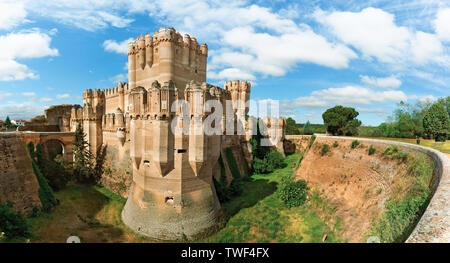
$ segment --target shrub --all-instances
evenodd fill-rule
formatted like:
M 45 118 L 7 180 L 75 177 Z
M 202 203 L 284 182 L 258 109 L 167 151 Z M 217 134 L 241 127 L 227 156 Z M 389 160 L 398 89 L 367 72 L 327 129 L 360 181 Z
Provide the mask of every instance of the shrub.
M 354 140 L 353 142 L 352 140 L 351 147 L 352 149 L 356 148 L 360 143 L 358 140 Z
M 28 225 L 24 217 L 20 213 L 13 210 L 13 202 L 8 201 L 6 205 L 0 205 L 0 234 L 2 231 L 7 239 L 18 238 L 26 238 L 31 236 Z
M 371 145 L 369 148 L 368 153 L 369 155 L 373 155 L 376 151 L 376 149 Z
M 397 146 L 388 146 L 383 153 L 383 155 L 391 155 L 398 152 L 399 150 Z
M 39 186 L 38 194 L 43 207 L 43 210 L 46 211 L 50 210 L 51 208 L 57 204 L 57 202 L 54 196 L 53 192 L 46 179 L 42 174 L 39 169 L 38 166 L 34 160 L 33 159 L 32 164 L 33 170 L 37 179 Z
M 310 139 L 310 141 L 308 145 L 308 149 L 311 147 L 314 142 L 316 138 L 315 134 L 314 136 L 313 134 Z
M 408 154 L 403 152 L 397 152 L 399 153 L 392 154 L 392 159 L 398 159 L 405 163 L 407 160 Z
M 418 217 L 420 213 L 425 207 L 427 203 L 429 194 L 429 190 L 421 195 L 399 201 L 389 200 L 386 203 L 386 212 L 383 214 L 378 222 L 373 224 L 372 229 L 372 234 L 379 237 L 381 241 L 387 243 L 398 242 L 402 242 L 412 224 Z
M 282 168 L 286 166 L 284 162 L 284 158 L 281 153 L 280 153 L 276 150 L 272 150 L 271 152 L 267 153 L 263 160 L 256 157 L 254 158 L 253 163 L 253 169 L 255 173 L 260 174 L 265 174 L 273 172 L 276 169 Z
M 35 161 L 40 171 L 47 181 L 49 186 L 55 191 L 62 190 L 60 189 L 64 188 L 72 176 L 64 160 L 60 154 L 53 160 L 48 160 L 44 155 L 41 143 L 36 145 L 36 152 L 34 149 L 34 145 L 30 142 L 27 146 L 29 152 L 31 157 Z
M 274 170 L 277 169 L 285 167 L 286 165 L 284 162 L 284 158 L 282 154 L 278 151 L 276 150 L 272 150 L 264 158 L 270 168 Z
M 332 146 L 334 147 L 332 148 L 337 148 L 339 145 L 337 141 L 335 141 Z
M 328 144 L 323 144 L 321 151 L 321 154 L 322 156 L 326 154 L 326 153 L 330 151 L 330 148 Z
M 309 189 L 306 183 L 306 181 L 302 180 L 294 181 L 291 176 L 287 176 L 289 177 L 284 177 L 281 181 L 278 191 L 279 196 L 286 206 L 290 208 L 293 207 L 297 207 L 301 205 L 306 201 L 307 193 Z

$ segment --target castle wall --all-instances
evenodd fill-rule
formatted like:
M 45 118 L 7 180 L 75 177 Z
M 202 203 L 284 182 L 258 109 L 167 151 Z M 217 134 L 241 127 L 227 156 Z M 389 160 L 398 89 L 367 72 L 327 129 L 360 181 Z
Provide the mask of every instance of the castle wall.
M 40 208 L 42 205 L 40 201 L 38 193 L 39 189 L 39 185 L 32 168 L 32 161 L 27 150 L 22 136 L 15 134 L 0 134 L 0 204 L 4 204 L 8 201 L 14 202 L 14 209 L 26 213 L 28 213 L 32 211 L 34 207 Z

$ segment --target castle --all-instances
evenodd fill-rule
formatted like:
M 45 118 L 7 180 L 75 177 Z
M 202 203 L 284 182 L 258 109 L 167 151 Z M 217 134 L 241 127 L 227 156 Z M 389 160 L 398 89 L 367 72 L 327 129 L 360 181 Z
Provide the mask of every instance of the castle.
M 236 80 L 226 82 L 223 89 L 206 83 L 208 47 L 205 43 L 200 46 L 196 39 L 186 34 L 182 36 L 172 28 L 161 28 L 152 35 L 148 34 L 139 37 L 128 46 L 128 83 L 119 83 L 117 87 L 105 90 L 84 90 L 83 95 L 83 106 L 56 106 L 46 110 L 46 118 L 50 126 L 58 126 L 60 131 L 74 131 L 80 122 L 93 152 L 102 144 L 107 146 L 116 155 L 112 165 L 122 160 L 130 165 L 132 172 L 126 176 L 131 183 L 128 193 L 128 199 L 122 213 L 122 218 L 125 224 L 138 233 L 158 239 L 171 240 L 178 239 L 184 236 L 190 238 L 208 230 L 216 225 L 220 211 L 220 204 L 217 197 L 212 177 L 220 176 L 222 167 L 218 162 L 219 156 L 224 156 L 225 149 L 232 149 L 242 175 L 246 174 L 252 158 L 249 140 L 255 132 L 255 123 L 253 117 L 246 122 L 245 117 L 249 110 L 247 102 L 250 97 L 250 82 Z M 277 125 L 269 125 L 275 120 L 265 119 L 269 132 L 284 135 L 284 119 L 275 119 Z M 212 132 L 206 131 L 204 122 L 212 119 Z M 209 101 L 220 103 L 223 108 L 214 107 Z

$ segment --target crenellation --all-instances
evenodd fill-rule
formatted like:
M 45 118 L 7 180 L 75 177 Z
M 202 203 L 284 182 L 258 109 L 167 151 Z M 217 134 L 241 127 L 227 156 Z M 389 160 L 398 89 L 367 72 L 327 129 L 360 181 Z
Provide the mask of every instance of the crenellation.
M 208 84 L 206 79 L 208 48 L 207 44 L 200 45 L 195 38 L 187 34 L 183 36 L 172 27 L 160 29 L 152 34 L 141 35 L 128 45 L 128 83 L 120 83 L 109 89 L 83 91 L 83 107 L 71 109 L 70 128 L 75 131 L 78 122 L 82 124 L 93 153 L 102 144 L 112 148 L 119 158 L 130 158 L 131 176 L 132 185 L 129 192 L 129 197 L 123 212 L 123 217 L 125 224 L 144 235 L 165 239 L 175 239 L 184 234 L 190 237 L 216 224 L 220 208 L 212 180 L 220 153 L 227 147 L 234 147 L 238 149 L 247 149 L 247 135 L 236 135 L 236 131 L 228 131 L 226 127 L 227 121 L 234 121 L 233 130 L 241 118 L 236 114 L 248 112 L 248 107 L 239 100 L 248 100 L 250 95 L 250 82 L 237 80 L 225 82 L 223 88 Z M 204 109 L 208 100 L 216 100 L 223 105 L 222 121 L 213 125 L 220 125 L 219 133 L 206 134 L 203 122 L 213 113 Z M 174 103 L 180 99 L 189 103 L 180 105 L 173 113 Z M 165 234 L 147 226 L 158 223 L 158 229 L 163 229 Z M 233 109 L 230 114 L 227 109 L 228 100 L 232 100 Z M 172 130 L 171 124 L 177 118 L 176 129 Z M 188 113 L 183 110 L 186 105 L 191 105 Z

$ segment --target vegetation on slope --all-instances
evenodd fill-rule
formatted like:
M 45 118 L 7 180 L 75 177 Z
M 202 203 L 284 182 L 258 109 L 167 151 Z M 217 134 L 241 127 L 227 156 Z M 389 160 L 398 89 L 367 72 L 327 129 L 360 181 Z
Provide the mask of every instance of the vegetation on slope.
M 222 206 L 225 216 L 228 220 L 225 226 L 217 233 L 200 241 L 209 242 L 321 242 L 325 234 L 327 234 L 327 242 L 336 242 L 340 241 L 338 234 L 339 230 L 339 222 L 330 226 L 318 215 L 332 214 L 333 212 L 324 202 L 317 191 L 313 191 L 305 204 L 291 208 L 288 207 L 279 196 L 279 190 L 282 186 L 281 182 L 292 175 L 293 168 L 301 155 L 297 153 L 287 157 L 285 161 L 287 165 L 283 168 L 268 174 L 254 174 L 249 181 L 243 182 L 243 193 L 227 202 L 223 203 Z
M 373 236 L 379 237 L 382 242 L 390 243 L 393 242 L 403 242 L 409 235 L 416 223 L 420 218 L 427 206 L 431 194 L 430 185 L 432 178 L 435 165 L 429 158 L 422 154 L 409 154 L 402 152 L 396 147 L 390 145 L 382 154 L 387 158 L 398 159 L 406 164 L 408 168 L 407 174 L 394 185 L 393 197 L 386 202 L 385 207 L 385 211 L 378 220 L 374 221 L 369 234 Z

